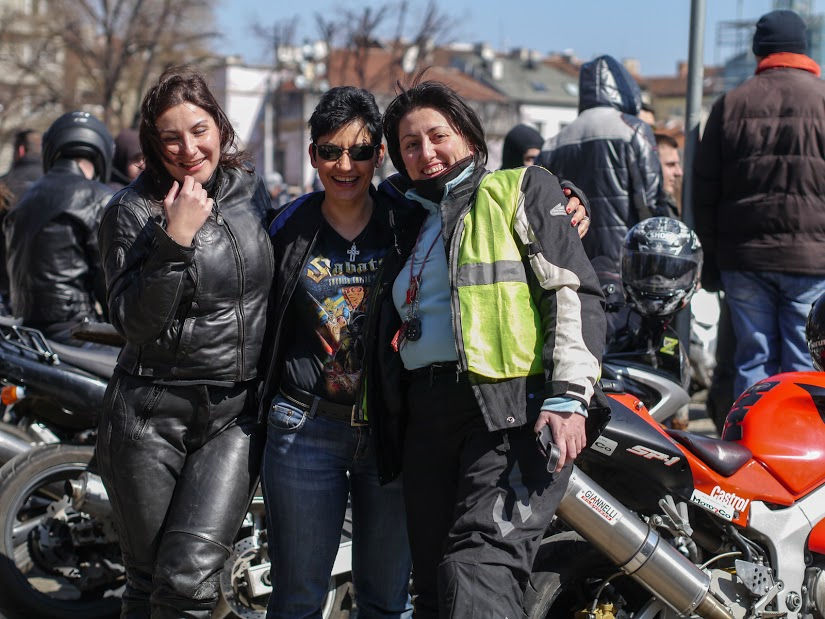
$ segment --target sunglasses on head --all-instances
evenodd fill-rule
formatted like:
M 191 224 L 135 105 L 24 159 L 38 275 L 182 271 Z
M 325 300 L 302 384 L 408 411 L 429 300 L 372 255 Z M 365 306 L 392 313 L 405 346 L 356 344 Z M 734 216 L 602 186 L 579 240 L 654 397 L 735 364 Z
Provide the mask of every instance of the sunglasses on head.
M 344 148 L 331 144 L 315 144 L 314 147 L 317 155 L 322 159 L 328 161 L 336 161 L 342 156 L 345 151 L 349 154 L 350 159 L 354 161 L 365 161 L 372 158 L 376 150 L 376 145 L 359 144 Z

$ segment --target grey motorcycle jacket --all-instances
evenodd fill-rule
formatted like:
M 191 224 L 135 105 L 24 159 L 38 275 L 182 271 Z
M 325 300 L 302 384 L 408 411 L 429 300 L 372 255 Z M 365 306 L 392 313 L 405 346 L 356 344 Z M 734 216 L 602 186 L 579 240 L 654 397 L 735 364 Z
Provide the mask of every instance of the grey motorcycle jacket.
M 168 236 L 162 201 L 172 181 L 168 178 L 154 182 L 146 172 L 115 196 L 104 212 L 98 236 L 106 281 L 110 321 L 126 340 L 117 364 L 132 375 L 182 380 L 244 381 L 254 378 L 264 335 L 268 298 L 274 272 L 271 245 L 265 230 L 270 200 L 263 181 L 251 170 L 220 167 L 205 188 L 214 201 L 213 211 L 188 248 L 180 245 Z
M 59 159 L 47 173 L 32 184 L 6 216 L 4 223 L 12 312 L 27 325 L 40 328 L 55 323 L 79 322 L 86 317 L 96 317 L 95 301 L 103 301 L 104 292 L 96 232 L 101 213 L 113 193 L 109 187 L 85 177 L 76 162 L 70 159 Z

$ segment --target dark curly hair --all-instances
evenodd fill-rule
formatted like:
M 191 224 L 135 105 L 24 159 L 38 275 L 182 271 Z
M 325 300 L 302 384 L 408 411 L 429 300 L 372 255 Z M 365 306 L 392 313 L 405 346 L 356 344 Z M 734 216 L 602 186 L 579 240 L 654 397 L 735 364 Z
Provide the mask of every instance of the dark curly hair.
M 407 90 L 398 81 L 397 86 L 400 92 L 385 110 L 383 121 L 384 132 L 387 142 L 387 149 L 392 162 L 396 169 L 405 176 L 409 177 L 400 150 L 399 126 L 403 117 L 414 109 L 423 108 L 433 108 L 444 115 L 452 127 L 466 140 L 474 154 L 475 166 L 486 164 L 488 155 L 484 132 L 481 122 L 474 110 L 451 88 L 443 83 L 435 81 L 418 81 L 418 77 Z
M 184 65 L 170 68 L 163 72 L 156 83 L 146 94 L 141 105 L 141 118 L 139 128 L 139 139 L 147 171 L 151 172 L 157 177 L 166 172 L 163 165 L 164 157 L 156 121 L 168 109 L 182 103 L 191 103 L 205 110 L 211 115 L 217 126 L 220 134 L 220 153 L 219 165 L 229 167 L 243 167 L 249 160 L 247 154 L 237 148 L 237 136 L 228 118 L 209 89 L 202 75 L 189 66 Z

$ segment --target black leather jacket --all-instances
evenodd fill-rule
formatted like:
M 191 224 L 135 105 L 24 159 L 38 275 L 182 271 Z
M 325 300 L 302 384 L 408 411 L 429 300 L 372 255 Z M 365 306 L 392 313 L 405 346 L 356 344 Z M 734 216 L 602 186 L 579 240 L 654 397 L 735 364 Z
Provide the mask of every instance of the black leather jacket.
M 626 233 L 635 223 L 652 215 L 668 215 L 659 161 L 652 129 L 637 116 L 641 106 L 641 96 L 639 87 L 624 67 L 611 57 L 602 56 L 582 66 L 579 83 L 579 117 L 546 142 L 536 162 L 559 176 L 572 181 L 586 193 L 589 200 L 592 220 L 590 231 L 582 241 L 589 259 L 604 255 L 612 260 L 616 272 L 620 272 L 620 252 Z
M 273 276 L 272 248 L 265 230 L 271 202 L 263 182 L 253 171 L 221 167 L 206 189 L 215 202 L 213 212 L 198 232 L 191 247 L 183 247 L 167 236 L 162 200 L 168 190 L 170 179 L 153 183 L 146 172 L 115 196 L 104 214 L 98 234 L 106 279 L 110 320 L 127 341 L 117 361 L 124 370 L 134 375 L 180 380 L 245 381 L 255 377 L 264 333 L 268 298 Z
M 111 189 L 100 183 L 86 179 L 76 162 L 62 158 L 54 164 L 50 171 L 33 184 L 8 214 L 4 223 L 12 312 L 22 319 L 24 324 L 42 328 L 58 323 L 80 322 L 84 317 L 96 317 L 95 301 L 102 301 L 104 292 L 96 232 L 101 212 L 112 194 Z

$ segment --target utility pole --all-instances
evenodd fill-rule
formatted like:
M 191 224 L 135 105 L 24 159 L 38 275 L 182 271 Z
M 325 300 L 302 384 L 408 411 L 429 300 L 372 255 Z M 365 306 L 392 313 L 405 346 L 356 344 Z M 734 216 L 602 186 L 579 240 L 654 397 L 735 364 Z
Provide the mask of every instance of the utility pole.
M 703 49 L 706 0 L 691 0 L 691 9 L 687 92 L 685 127 L 684 166 L 682 204 L 682 219 L 689 227 L 693 227 L 693 163 L 699 139 L 699 128 L 701 117 L 704 72 L 703 57 Z
M 693 163 L 698 144 L 702 102 L 704 69 L 703 60 L 703 47 L 706 9 L 705 0 L 691 0 L 691 9 L 688 64 L 688 76 L 685 127 L 684 162 L 683 169 L 682 219 L 688 227 L 693 228 L 694 223 L 693 210 Z M 683 346 L 689 347 L 690 339 L 690 322 L 691 316 L 690 305 L 676 316 L 676 328 Z

